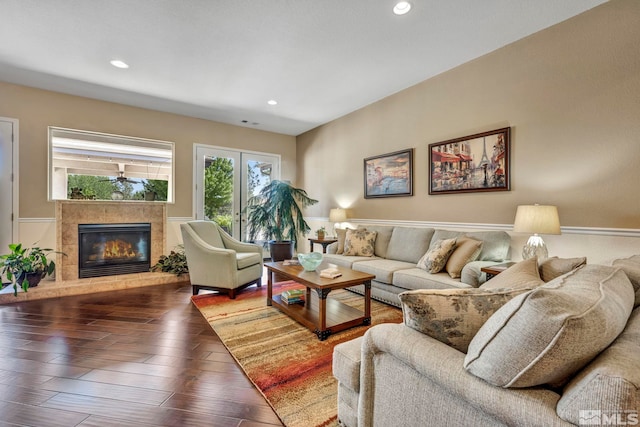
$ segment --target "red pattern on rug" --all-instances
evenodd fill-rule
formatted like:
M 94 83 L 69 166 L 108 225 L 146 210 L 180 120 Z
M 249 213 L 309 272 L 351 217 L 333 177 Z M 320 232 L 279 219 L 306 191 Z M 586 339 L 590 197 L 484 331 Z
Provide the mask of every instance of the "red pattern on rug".
M 250 379 L 265 397 L 286 426 L 295 427 L 330 426 L 337 425 L 337 383 L 332 374 L 332 358 L 334 345 L 362 336 L 370 326 L 355 327 L 329 336 L 325 341 L 320 341 L 315 334 L 275 308 L 266 305 L 267 288 L 250 287 L 240 292 L 234 301 L 222 294 L 205 294 L 192 297 L 193 303 L 202 313 Z M 372 300 L 372 324 L 402 322 L 402 310 Z M 361 295 L 346 291 L 334 291 L 329 295 L 360 310 L 365 301 Z M 289 281 L 273 284 L 273 293 L 277 294 L 289 289 L 305 288 L 297 283 Z

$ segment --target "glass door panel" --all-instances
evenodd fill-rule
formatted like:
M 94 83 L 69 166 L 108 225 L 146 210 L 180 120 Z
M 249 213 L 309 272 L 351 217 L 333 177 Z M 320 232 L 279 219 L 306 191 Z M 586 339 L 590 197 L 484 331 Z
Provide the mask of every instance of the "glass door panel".
M 243 209 L 246 205 L 247 200 L 258 192 L 273 179 L 279 179 L 280 171 L 280 157 L 276 155 L 237 151 L 200 145 L 196 147 L 196 219 L 205 219 L 214 221 L 218 224 L 236 239 L 246 241 L 247 232 Z

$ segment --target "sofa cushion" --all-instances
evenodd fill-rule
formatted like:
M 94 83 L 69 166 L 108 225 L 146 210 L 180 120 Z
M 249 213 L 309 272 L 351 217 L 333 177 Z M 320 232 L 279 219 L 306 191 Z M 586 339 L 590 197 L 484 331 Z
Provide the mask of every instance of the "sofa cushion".
M 392 234 L 394 227 L 392 226 L 370 225 L 360 226 L 359 225 L 358 229 L 365 229 L 368 231 L 374 231 L 377 233 L 374 248 L 374 255 L 385 258 L 387 257 L 387 253 L 388 247 Z
M 446 270 L 452 278 L 461 278 L 461 272 L 465 265 L 470 262 L 475 260 L 480 253 L 482 248 L 482 241 L 466 237 L 457 238 L 456 247 L 449 257 L 445 266 Z
M 541 279 L 545 282 L 548 282 L 581 266 L 587 263 L 586 257 L 570 258 L 566 258 L 550 257 L 552 258 L 547 258 L 540 262 L 538 269 L 539 269 Z
M 394 227 L 391 238 L 389 242 L 386 258 L 402 261 L 411 262 L 415 264 L 428 250 L 434 230 L 433 228 Z
M 373 260 L 354 263 L 352 267 L 353 270 L 359 271 L 375 275 L 376 276 L 374 280 L 385 283 L 391 284 L 394 272 L 399 270 L 416 267 L 414 264 L 400 261 L 379 258 Z
M 634 306 L 636 307 L 640 306 L 640 255 L 635 255 L 628 258 L 615 260 L 613 262 L 613 266 L 616 267 L 621 268 L 629 278 L 634 288 L 635 292 L 635 302 Z
M 460 280 L 451 278 L 448 273 L 442 272 L 433 274 L 429 273 L 422 269 L 415 267 L 414 268 L 395 271 L 393 275 L 393 285 L 407 290 L 420 289 L 440 289 L 463 288 L 470 288 L 470 286 L 461 282 Z
M 478 258 L 479 261 L 493 261 L 500 262 L 508 259 L 511 242 L 511 237 L 506 231 L 484 231 L 482 232 L 473 232 L 465 233 L 466 236 L 482 241 L 483 245 L 482 250 Z
M 443 270 L 450 255 L 454 250 L 456 246 L 456 238 L 450 239 L 440 240 L 435 243 L 420 259 L 417 264 L 417 267 L 425 270 L 430 273 L 437 273 Z
M 515 296 L 527 291 L 523 289 L 486 289 L 468 288 L 464 289 L 417 290 L 404 292 L 399 295 L 402 305 L 404 322 L 407 326 L 426 334 L 462 352 L 466 353 L 469 343 L 480 328 L 494 312 Z
M 374 231 L 369 231 L 361 229 L 357 230 L 348 229 L 346 233 L 344 249 L 343 255 L 354 256 L 374 256 L 374 246 L 377 233 Z
M 332 263 L 340 266 L 352 268 L 355 262 L 356 263 L 364 261 L 369 261 L 375 259 L 381 259 L 377 257 L 365 256 L 349 256 L 333 254 L 326 253 L 328 254 L 323 254 L 323 262 Z
M 612 267 L 597 265 L 586 265 L 529 292 L 515 297 L 496 312 L 482 327 L 470 343 L 464 366 L 468 371 L 494 385 L 504 387 L 527 387 L 545 384 L 558 386 L 583 367 L 612 342 L 623 330 L 631 311 L 633 303 L 633 289 L 625 273 Z
M 521 261 L 513 265 L 480 286 L 480 288 L 487 289 L 505 288 L 518 289 L 533 289 L 544 284 L 540 277 L 536 257 Z
M 563 419 L 574 424 L 580 424 L 580 412 L 586 409 L 597 409 L 609 416 L 617 414 L 636 414 L 640 406 L 640 357 L 640 308 L 633 311 L 624 330 L 616 340 L 594 360 L 575 376 L 564 389 L 562 396 L 557 405 L 557 413 Z

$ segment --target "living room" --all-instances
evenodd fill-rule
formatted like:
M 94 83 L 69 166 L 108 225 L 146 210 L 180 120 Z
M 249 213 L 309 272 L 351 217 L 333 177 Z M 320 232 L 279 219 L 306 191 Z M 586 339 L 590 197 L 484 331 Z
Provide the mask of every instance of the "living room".
M 0 78 L 0 117 L 14 120 L 19 147 L 15 239 L 25 243 L 37 242 L 44 247 L 57 247 L 56 203 L 48 196 L 48 130 L 50 126 L 174 142 L 175 150 L 175 202 L 166 204 L 165 254 L 181 243 L 180 225 L 194 218 L 194 144 L 280 155 L 281 180 L 290 180 L 320 202 L 304 212 L 313 230 L 323 225 L 330 230 L 329 211 L 337 206 L 348 210 L 348 223 L 507 231 L 512 237 L 512 260 L 517 261 L 528 235 L 512 232 L 517 206 L 537 203 L 558 206 L 562 235 L 544 236 L 551 256 L 567 257 L 586 256 L 590 264 L 609 264 L 612 260 L 640 253 L 640 193 L 634 190 L 639 179 L 640 91 L 640 3 L 633 0 L 613 0 L 353 111 L 310 130 L 295 135 L 230 124 L 65 93 L 62 81 L 59 92 Z M 509 191 L 429 195 L 429 144 L 507 127 L 511 129 Z M 409 197 L 363 198 L 363 159 L 410 148 L 414 150 L 413 191 Z M 302 253 L 309 249 L 306 239 L 297 246 Z
M 281 178 L 295 183 L 320 202 L 306 211 L 310 224 L 328 225 L 328 210 L 335 207 L 347 208 L 350 221 L 402 222 L 502 228 L 510 232 L 517 205 L 538 203 L 558 206 L 563 235 L 546 237 L 552 256 L 586 255 L 592 262 L 603 262 L 637 251 L 640 203 L 632 189 L 638 178 L 634 162 L 640 148 L 633 136 L 638 133 L 637 62 L 634 47 L 637 38 L 635 1 L 613 1 L 600 6 L 302 134 L 285 135 L 91 99 L 4 82 L 0 83 L 0 116 L 19 120 L 19 156 L 17 235 L 22 242 L 37 242 L 50 248 L 55 245 L 54 204 L 47 196 L 48 126 L 55 126 L 175 142 L 175 203 L 167 205 L 166 251 L 179 244 L 179 224 L 193 217 L 193 144 L 205 144 L 281 155 Z M 511 191 L 504 192 L 428 195 L 428 144 L 505 127 L 511 127 Z M 363 158 L 414 147 L 414 196 L 373 199 L 363 199 Z M 514 248 L 520 248 L 527 236 L 514 235 Z

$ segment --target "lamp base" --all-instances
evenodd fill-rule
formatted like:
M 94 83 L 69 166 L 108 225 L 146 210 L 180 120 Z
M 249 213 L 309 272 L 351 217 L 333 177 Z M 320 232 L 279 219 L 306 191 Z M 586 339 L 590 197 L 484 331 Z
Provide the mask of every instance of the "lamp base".
M 522 256 L 524 260 L 525 259 L 536 257 L 540 260 L 548 258 L 548 251 L 546 245 L 543 240 L 538 234 L 535 234 L 529 238 L 526 244 L 523 248 Z

